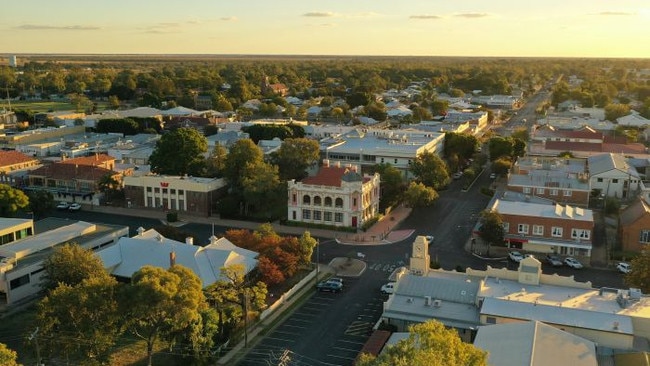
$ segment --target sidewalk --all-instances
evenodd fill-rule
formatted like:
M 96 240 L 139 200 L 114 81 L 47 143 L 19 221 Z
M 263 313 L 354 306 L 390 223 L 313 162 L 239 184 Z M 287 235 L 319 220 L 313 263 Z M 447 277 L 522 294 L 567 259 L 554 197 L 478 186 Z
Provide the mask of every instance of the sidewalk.
M 278 223 L 272 223 L 274 230 L 280 234 L 300 236 L 307 230 L 312 236 L 331 239 L 335 239 L 338 243 L 348 245 L 382 245 L 400 241 L 406 239 L 412 235 L 415 230 L 392 230 L 410 215 L 411 209 L 400 205 L 390 213 L 364 232 L 358 233 L 349 233 L 333 230 L 282 225 Z M 232 228 L 256 230 L 262 223 L 239 220 L 222 219 L 217 216 L 209 217 L 186 215 L 179 212 L 179 222 L 169 224 L 175 226 L 181 226 L 188 222 L 210 224 Z M 164 224 L 168 224 L 166 220 L 166 212 L 157 209 L 135 208 L 126 208 L 110 206 L 92 206 L 91 211 L 113 214 L 158 219 Z M 82 211 L 89 209 L 85 205 Z

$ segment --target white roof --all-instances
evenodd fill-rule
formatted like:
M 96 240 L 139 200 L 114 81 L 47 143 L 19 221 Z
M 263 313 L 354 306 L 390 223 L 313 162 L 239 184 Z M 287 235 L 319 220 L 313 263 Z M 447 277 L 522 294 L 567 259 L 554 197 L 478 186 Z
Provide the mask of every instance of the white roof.
M 488 364 L 497 366 L 519 366 L 524 365 L 539 366 L 543 365 L 566 366 L 598 366 L 594 342 L 568 333 L 537 321 L 530 322 L 502 324 L 483 326 L 479 328 L 474 342 L 474 346 L 488 352 Z
M 200 115 L 202 112 L 192 109 L 181 106 L 177 106 L 179 107 L 172 108 L 167 110 L 161 111 L 161 114 L 165 116 L 187 116 Z
M 97 229 L 95 224 L 82 221 L 77 221 L 69 225 L 57 228 L 46 232 L 46 233 L 34 235 L 17 241 L 5 244 L 0 246 L 0 256 L 19 260 L 31 254 L 36 253 L 60 244 L 93 232 Z
M 499 199 L 495 199 L 492 209 L 497 211 L 502 214 L 518 216 L 540 217 L 542 218 L 567 219 L 581 221 L 593 222 L 593 210 L 585 209 L 568 205 L 564 206 L 558 204 L 552 205 L 528 202 L 518 202 L 506 201 Z
M 156 231 L 152 229 L 132 238 L 122 237 L 116 245 L 100 250 L 95 254 L 103 261 L 105 266 L 111 270 L 111 274 L 122 277 L 129 278 L 137 271 L 145 265 L 149 265 L 168 269 L 171 265 L 171 253 L 175 253 L 175 263 L 186 267 L 193 271 L 201 280 L 204 288 L 219 280 L 221 275 L 221 268 L 236 264 L 243 264 L 246 269 L 246 273 L 250 272 L 257 264 L 257 253 L 252 251 L 236 247 L 226 239 L 222 238 L 204 247 L 188 244 L 165 238 Z

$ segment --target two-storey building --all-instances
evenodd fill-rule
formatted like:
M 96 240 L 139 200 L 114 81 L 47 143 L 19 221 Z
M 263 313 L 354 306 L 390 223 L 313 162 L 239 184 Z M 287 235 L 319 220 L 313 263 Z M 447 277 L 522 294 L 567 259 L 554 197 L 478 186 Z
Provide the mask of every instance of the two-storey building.
M 332 165 L 326 159 L 316 176 L 308 177 L 299 182 L 292 180 L 288 182 L 288 219 L 292 221 L 358 228 L 363 226 L 365 222 L 377 216 L 379 212 L 380 184 L 380 174 L 362 176 L 357 166 L 350 165 L 344 166 L 337 162 Z

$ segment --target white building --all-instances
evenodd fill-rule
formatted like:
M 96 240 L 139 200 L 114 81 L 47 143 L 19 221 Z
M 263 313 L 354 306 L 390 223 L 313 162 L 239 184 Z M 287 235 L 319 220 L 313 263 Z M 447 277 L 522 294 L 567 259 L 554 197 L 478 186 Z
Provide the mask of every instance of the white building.
M 601 194 L 607 197 L 613 197 L 625 199 L 635 197 L 645 189 L 644 185 L 638 172 L 635 168 L 628 163 L 625 157 L 619 154 L 606 153 L 588 157 L 588 168 L 590 176 L 590 184 L 592 190 L 600 190 Z
M 324 164 L 315 176 L 308 177 L 299 182 L 292 180 L 288 182 L 288 220 L 293 221 L 351 227 L 355 228 L 363 226 L 365 222 L 379 214 L 380 176 L 376 173 L 372 176 L 368 175 L 362 176 L 357 166 L 348 165 L 343 167 L 339 162 L 331 166 L 329 161 L 325 159 Z

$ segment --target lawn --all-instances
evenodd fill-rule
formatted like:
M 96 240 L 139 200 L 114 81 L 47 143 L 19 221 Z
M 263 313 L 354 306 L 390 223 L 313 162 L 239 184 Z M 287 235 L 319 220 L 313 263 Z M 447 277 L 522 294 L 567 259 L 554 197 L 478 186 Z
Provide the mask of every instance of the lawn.
M 11 110 L 27 110 L 31 111 L 35 113 L 43 113 L 57 111 L 75 111 L 76 106 L 68 102 L 48 101 L 19 101 L 15 102 L 11 101 Z M 107 102 L 100 101 L 94 103 L 97 103 L 97 110 L 101 111 L 105 110 L 107 106 Z M 6 102 L 2 107 L 7 108 Z

